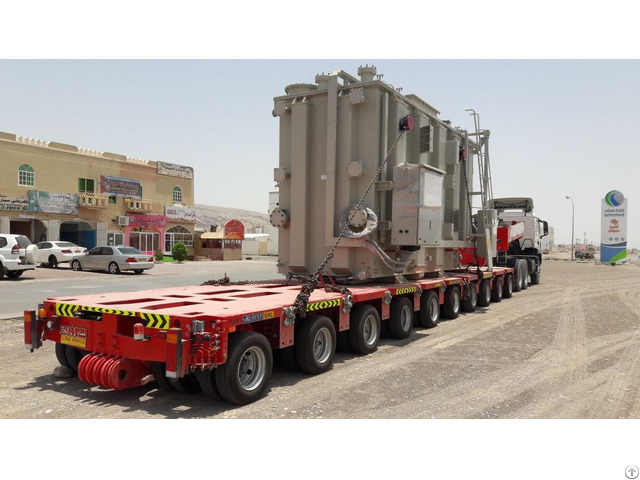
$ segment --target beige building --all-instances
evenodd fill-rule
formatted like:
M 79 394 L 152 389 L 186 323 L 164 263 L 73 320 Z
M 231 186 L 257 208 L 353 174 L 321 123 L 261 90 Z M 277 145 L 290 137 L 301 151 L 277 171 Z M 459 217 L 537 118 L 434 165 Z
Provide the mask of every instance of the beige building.
M 170 253 L 173 245 L 179 241 L 184 242 L 192 253 L 196 216 L 194 206 L 194 168 L 170 163 L 140 160 L 113 153 L 81 149 L 73 145 L 22 138 L 13 134 L 0 132 L 0 233 L 13 233 L 26 235 L 35 243 L 45 240 L 66 240 L 88 248 L 98 245 L 130 245 L 146 252 Z

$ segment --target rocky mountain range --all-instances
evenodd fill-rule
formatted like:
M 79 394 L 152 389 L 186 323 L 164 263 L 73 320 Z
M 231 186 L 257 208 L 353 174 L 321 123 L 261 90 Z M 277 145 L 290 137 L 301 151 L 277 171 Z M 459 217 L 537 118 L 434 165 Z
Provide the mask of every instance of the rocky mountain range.
M 194 207 L 196 211 L 196 229 L 204 231 L 211 231 L 211 226 L 216 226 L 221 229 L 227 221 L 232 219 L 239 220 L 245 225 L 245 233 L 260 233 L 259 230 L 266 233 L 269 222 L 269 217 L 267 213 L 263 213 L 239 209 L 205 205 L 201 204 L 195 204 Z

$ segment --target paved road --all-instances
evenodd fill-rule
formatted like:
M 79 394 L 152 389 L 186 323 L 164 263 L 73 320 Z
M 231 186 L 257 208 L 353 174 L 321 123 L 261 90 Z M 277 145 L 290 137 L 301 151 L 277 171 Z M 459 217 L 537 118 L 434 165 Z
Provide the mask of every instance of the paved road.
M 17 279 L 11 280 L 5 277 L 0 282 L 0 320 L 20 316 L 25 309 L 35 309 L 39 303 L 46 298 L 103 292 L 131 291 L 179 286 L 197 285 L 212 279 L 220 279 L 227 274 L 233 281 L 284 278 L 277 273 L 275 257 L 260 257 L 256 260 L 217 262 L 207 261 L 158 264 L 141 275 L 125 272 L 115 275 L 111 275 L 105 272 L 75 272 L 65 265 L 55 269 L 41 268 L 27 272 Z

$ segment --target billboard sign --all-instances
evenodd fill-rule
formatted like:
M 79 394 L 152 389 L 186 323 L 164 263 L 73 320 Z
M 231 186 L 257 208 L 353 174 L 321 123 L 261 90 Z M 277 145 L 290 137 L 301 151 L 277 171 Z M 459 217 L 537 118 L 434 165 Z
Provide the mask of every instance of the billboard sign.
M 602 206 L 601 227 L 601 257 L 600 259 L 602 263 L 614 263 L 626 259 L 627 255 L 627 219 L 628 215 L 627 206 L 627 200 L 621 192 L 616 190 L 611 190 L 601 202 Z
M 77 194 L 59 193 L 45 192 L 31 189 L 28 193 L 29 211 L 40 213 L 51 213 L 62 214 L 77 215 L 79 210 L 79 198 Z
M 100 194 L 107 194 L 113 196 L 119 196 L 135 198 L 139 199 L 142 198 L 142 186 L 139 181 L 132 179 L 121 178 L 103 175 L 100 175 Z

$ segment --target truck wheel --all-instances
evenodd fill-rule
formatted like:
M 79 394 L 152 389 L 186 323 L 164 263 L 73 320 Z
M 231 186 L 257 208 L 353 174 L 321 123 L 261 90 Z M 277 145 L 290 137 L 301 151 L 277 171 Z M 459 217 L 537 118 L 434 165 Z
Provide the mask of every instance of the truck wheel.
M 221 400 L 222 398 L 218 390 L 215 379 L 215 368 L 213 369 L 209 369 L 199 370 L 195 373 L 195 377 L 196 377 L 204 394 L 209 398 L 216 400 Z
M 436 327 L 439 321 L 440 313 L 440 307 L 437 293 L 433 291 L 428 291 L 421 296 L 420 309 L 418 315 L 418 324 L 425 328 L 432 328 Z
M 57 359 L 60 364 L 60 365 L 71 368 L 71 366 L 68 360 L 67 359 L 66 354 L 67 346 L 64 344 L 60 343 L 56 343 L 55 346 L 55 354 Z
M 169 380 L 166 376 L 166 364 L 163 362 L 151 362 L 151 371 L 155 381 L 158 385 L 160 387 L 164 389 L 171 389 L 172 387 Z
M 541 277 L 540 265 L 538 262 L 535 266 L 535 272 L 531 273 L 530 277 L 532 285 L 536 285 L 540 283 L 540 275 Z
M 524 259 L 521 260 L 521 264 L 522 286 L 522 290 L 526 290 L 528 287 L 529 276 L 529 272 L 528 261 Z
M 273 354 L 268 340 L 262 335 L 255 332 L 240 331 L 230 336 L 227 361 L 223 364 L 214 369 L 215 375 L 215 383 L 222 398 L 228 402 L 240 405 L 245 405 L 255 401 L 263 395 L 267 388 L 272 373 L 273 361 Z
M 522 263 L 521 259 L 516 259 L 513 268 L 514 268 L 514 272 L 513 291 L 516 292 L 520 292 L 522 289 L 522 284 L 521 263 Z
M 314 375 L 323 373 L 331 368 L 336 349 L 336 332 L 332 321 L 327 316 L 311 316 L 303 321 L 299 331 L 296 333 L 295 344 L 295 349 L 297 364 L 302 371 Z
M 502 297 L 505 298 L 511 298 L 513 293 L 513 277 L 511 274 L 507 274 L 504 278 L 503 293 Z
M 469 313 L 475 312 L 477 308 L 478 304 L 478 295 L 476 289 L 476 282 L 470 282 L 468 289 L 468 294 L 466 298 L 462 299 L 461 303 L 461 307 L 462 311 Z
M 450 285 L 445 291 L 444 298 L 444 302 L 441 308 L 441 313 L 444 318 L 453 319 L 457 318 L 459 315 L 461 305 L 459 288 L 455 285 Z
M 486 307 L 490 305 L 491 299 L 491 287 L 489 279 L 483 279 L 480 283 L 478 305 L 482 307 Z
M 177 391 L 190 394 L 199 392 L 201 389 L 200 384 L 196 377 L 191 373 L 186 373 L 183 377 L 177 378 L 169 378 L 167 379 L 171 387 Z
M 491 302 L 497 303 L 502 300 L 503 292 L 503 286 L 502 279 L 496 276 L 493 280 L 493 285 L 491 293 Z
M 358 354 L 368 354 L 375 351 L 380 337 L 380 316 L 376 308 L 370 305 L 361 305 L 352 310 L 350 316 L 350 327 L 348 331 L 348 336 L 349 344 L 354 352 Z
M 66 358 L 70 368 L 77 372 L 79 363 L 82 358 L 90 352 L 86 352 L 88 351 L 77 349 L 79 348 L 68 346 L 70 345 L 66 345 Z
M 413 320 L 414 314 L 412 302 L 406 297 L 396 297 L 392 299 L 390 307 L 390 317 L 388 321 L 389 333 L 392 339 L 404 339 L 410 336 L 413 325 Z

